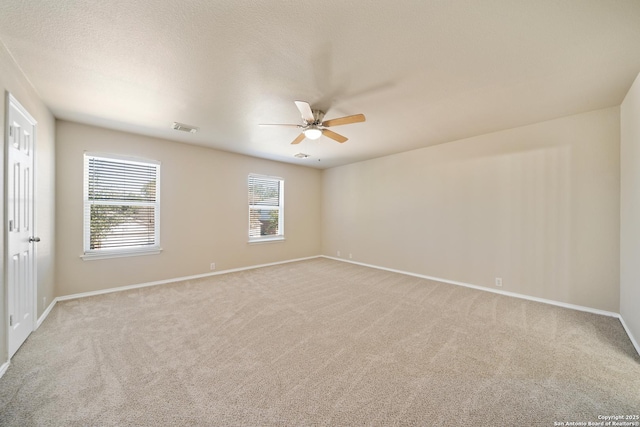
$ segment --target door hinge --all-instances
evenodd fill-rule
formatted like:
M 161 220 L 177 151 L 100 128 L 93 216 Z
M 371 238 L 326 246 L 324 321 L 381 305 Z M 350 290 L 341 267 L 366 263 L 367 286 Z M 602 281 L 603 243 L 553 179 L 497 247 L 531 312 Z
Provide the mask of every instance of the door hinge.
M 14 316 L 10 315 L 9 320 L 9 326 L 13 326 L 13 317 Z

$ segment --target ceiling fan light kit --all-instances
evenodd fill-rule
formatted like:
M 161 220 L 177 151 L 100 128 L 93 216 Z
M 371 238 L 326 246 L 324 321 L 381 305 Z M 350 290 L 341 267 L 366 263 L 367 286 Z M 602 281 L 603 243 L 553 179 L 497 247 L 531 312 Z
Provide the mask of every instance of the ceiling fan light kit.
M 303 132 L 306 138 L 313 140 L 315 140 L 321 137 L 322 135 L 322 130 L 316 126 L 312 124 L 309 128 L 304 130 Z
M 349 139 L 326 128 L 330 127 L 366 121 L 364 114 L 359 114 L 323 121 L 325 112 L 318 110 L 312 110 L 310 104 L 304 101 L 294 101 L 301 114 L 302 118 L 302 124 L 298 125 L 286 124 L 266 124 L 264 125 L 287 126 L 294 126 L 300 128 L 303 132 L 290 144 L 298 144 L 306 138 L 311 140 L 315 140 L 319 138 L 323 135 L 332 139 L 342 144 Z

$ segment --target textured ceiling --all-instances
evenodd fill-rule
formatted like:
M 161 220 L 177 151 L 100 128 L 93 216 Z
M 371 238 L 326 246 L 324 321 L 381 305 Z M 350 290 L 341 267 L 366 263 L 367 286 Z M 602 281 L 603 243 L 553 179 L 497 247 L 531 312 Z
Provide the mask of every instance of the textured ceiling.
M 640 0 L 448 0 L 381 1 L 331 0 L 319 1 L 189 0 L 138 1 L 126 0 L 1 0 L 0 5 L 0 39 L 57 118 L 203 145 L 265 158 L 325 168 L 619 104 L 640 69 Z M 294 128 L 258 127 L 258 123 L 300 123 L 300 115 L 293 100 L 304 100 L 327 112 L 326 119 L 364 112 L 368 121 L 333 129 L 350 139 L 341 145 L 327 138 L 290 145 L 299 132 Z M 169 129 L 174 120 L 201 128 L 193 135 Z M 292 156 L 300 151 L 312 156 L 304 161 Z

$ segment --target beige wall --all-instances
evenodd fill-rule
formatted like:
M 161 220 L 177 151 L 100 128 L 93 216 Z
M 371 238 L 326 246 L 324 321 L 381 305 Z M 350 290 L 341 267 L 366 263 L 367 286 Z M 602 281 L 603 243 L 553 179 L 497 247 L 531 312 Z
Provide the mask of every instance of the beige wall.
M 211 262 L 216 262 L 216 271 L 311 256 L 320 255 L 320 198 L 321 172 L 313 169 L 223 152 L 206 148 L 61 121 L 57 121 L 57 228 L 58 232 L 56 290 L 58 296 L 207 273 Z M 161 162 L 161 245 L 164 250 L 158 255 L 84 261 L 80 258 L 83 250 L 83 155 L 84 151 L 109 153 L 153 159 Z M 279 176 L 285 179 L 285 242 L 248 244 L 248 222 L 247 177 L 249 173 Z
M 37 313 L 39 317 L 54 298 L 54 275 L 55 183 L 55 122 L 52 115 L 16 65 L 2 44 L 0 42 L 0 90 L 2 94 L 2 100 L 0 104 L 0 128 L 2 132 L 3 148 L 5 141 L 5 122 L 6 118 L 5 103 L 6 92 L 12 93 L 37 121 L 36 148 L 36 188 L 35 192 L 36 210 L 35 227 L 41 241 L 37 246 L 37 302 L 38 300 Z M 0 244 L 2 291 L 0 295 L 0 365 L 7 360 L 6 320 L 8 316 L 6 312 L 6 287 L 4 263 L 4 247 Z M 4 188 L 4 148 L 0 152 L 0 188 Z M 0 224 L 4 224 L 4 206 L 0 211 Z M 0 241 L 4 241 L 4 227 L 0 227 Z
M 620 286 L 620 313 L 635 339 L 636 343 L 640 343 L 640 194 L 638 190 L 640 186 L 640 74 L 630 89 L 621 106 L 621 226 L 620 273 L 621 277 Z
M 355 261 L 492 288 L 496 277 L 504 278 L 502 290 L 615 312 L 619 310 L 619 108 L 610 108 L 476 137 L 326 170 L 323 174 L 323 255 L 336 256 L 338 250 L 344 259 L 351 253 Z

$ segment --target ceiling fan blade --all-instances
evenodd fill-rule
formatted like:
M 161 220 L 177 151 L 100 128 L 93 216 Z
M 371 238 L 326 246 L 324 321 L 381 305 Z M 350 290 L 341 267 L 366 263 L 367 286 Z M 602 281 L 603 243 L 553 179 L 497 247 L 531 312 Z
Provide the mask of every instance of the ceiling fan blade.
M 358 114 L 354 115 L 338 118 L 329 120 L 323 122 L 321 125 L 327 127 L 336 126 L 354 123 L 363 122 L 366 120 L 364 114 Z
M 327 129 L 323 129 L 322 131 L 323 135 L 328 137 L 340 143 L 343 143 L 349 139 L 341 135 Z
M 296 127 L 300 128 L 304 126 L 296 124 L 295 124 L 259 124 L 259 126 L 275 126 L 292 127 Z
M 305 139 L 305 137 L 304 133 L 302 133 L 290 144 L 299 144 L 301 141 Z
M 309 123 L 313 123 L 315 119 L 312 110 L 310 106 L 307 102 L 301 101 L 295 101 L 295 103 L 301 114 L 303 119 L 307 122 Z

